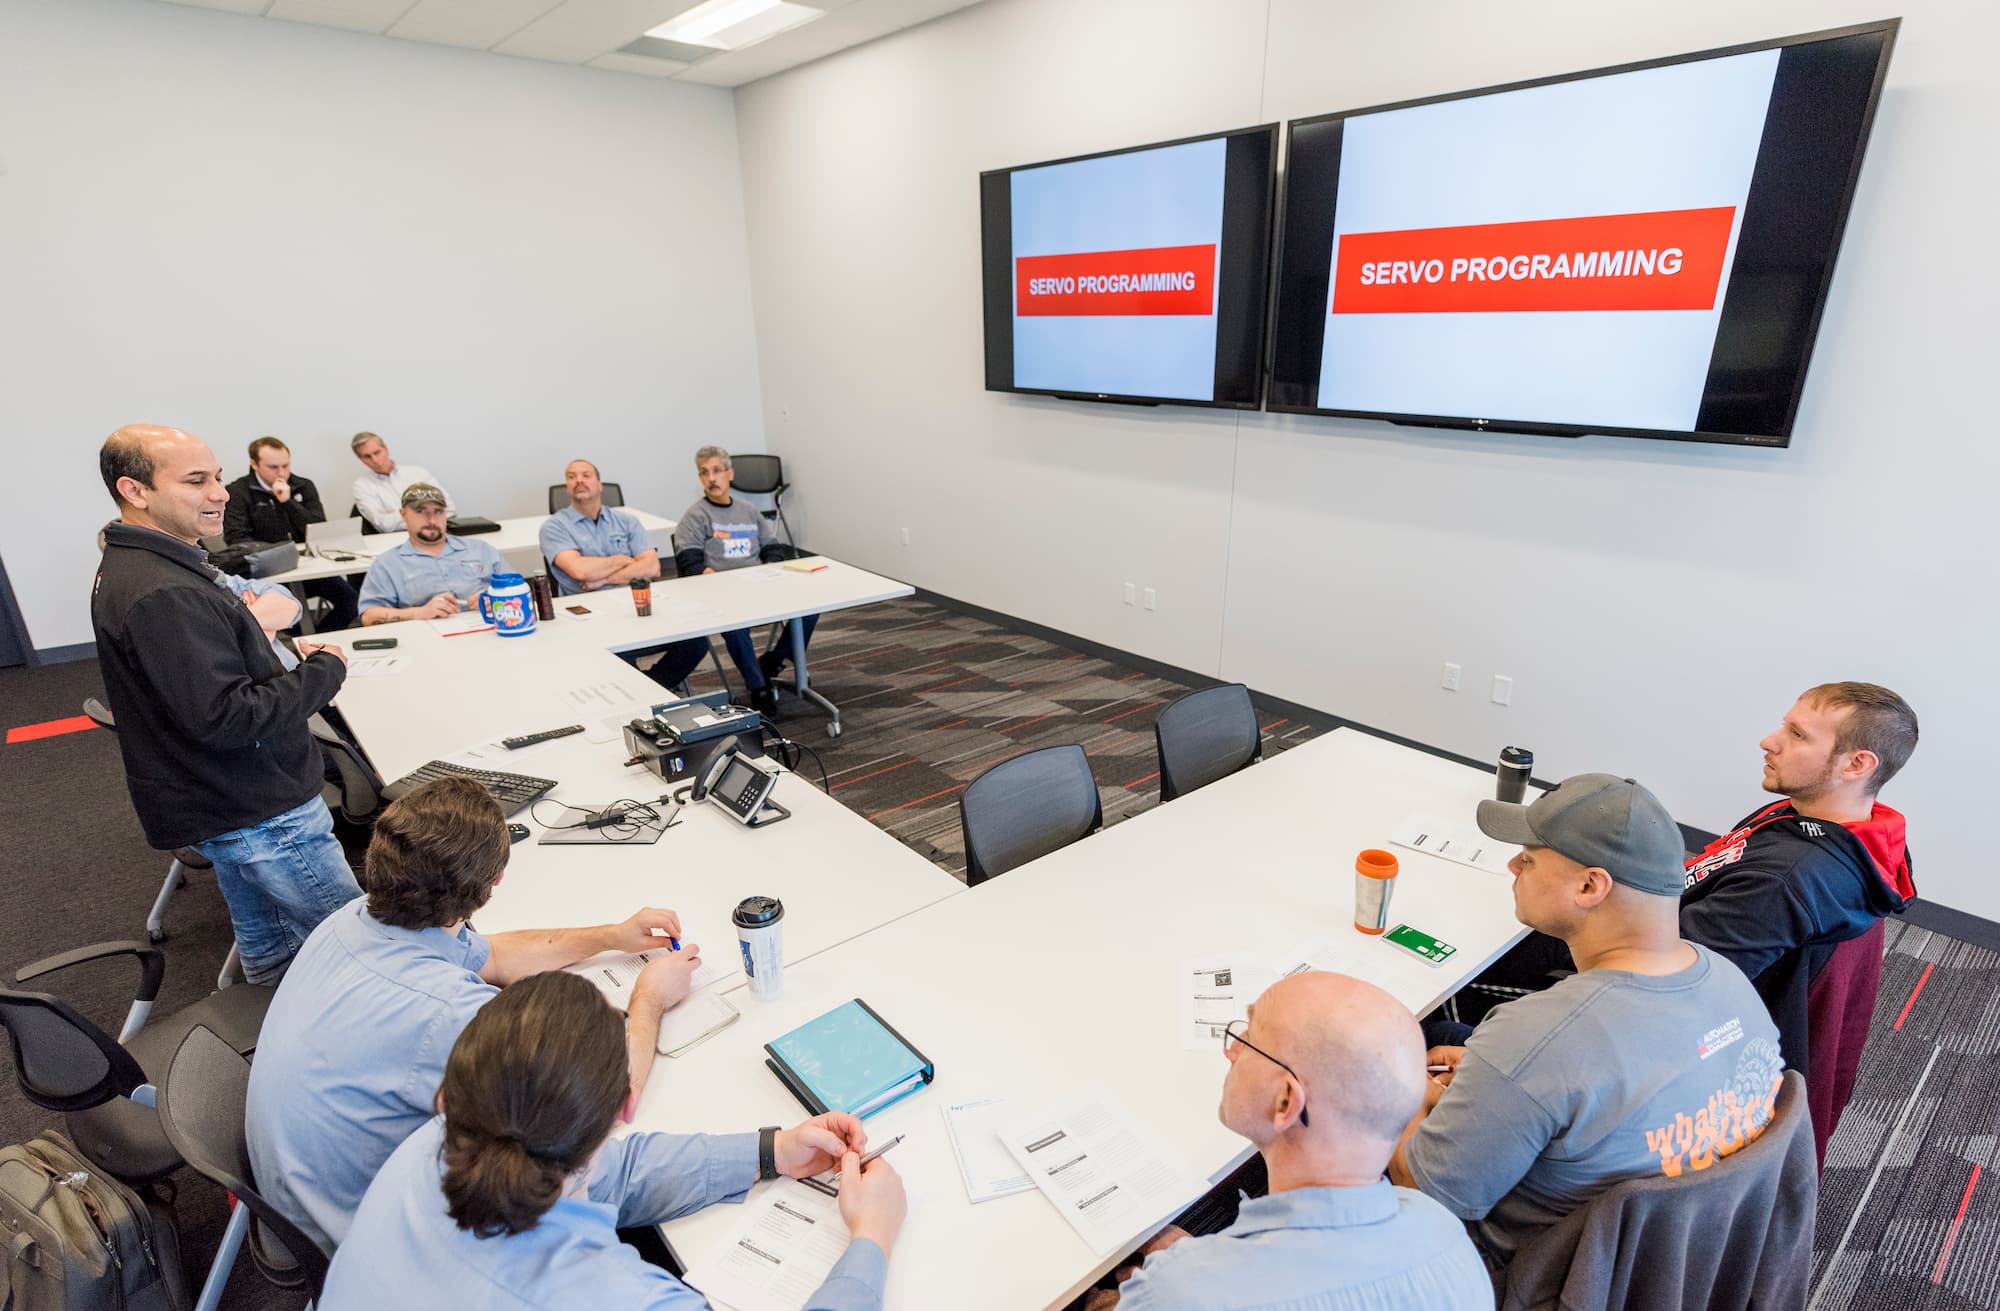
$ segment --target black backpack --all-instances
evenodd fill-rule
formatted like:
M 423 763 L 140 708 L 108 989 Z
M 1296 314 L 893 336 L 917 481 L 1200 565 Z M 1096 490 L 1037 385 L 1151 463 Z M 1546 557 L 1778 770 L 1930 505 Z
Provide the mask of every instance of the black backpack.
M 143 1196 L 95 1166 L 58 1133 L 47 1132 L 27 1143 L 0 1148 L 0 1301 L 0 1311 L 183 1311 L 188 1303 L 173 1215 L 163 1202 Z

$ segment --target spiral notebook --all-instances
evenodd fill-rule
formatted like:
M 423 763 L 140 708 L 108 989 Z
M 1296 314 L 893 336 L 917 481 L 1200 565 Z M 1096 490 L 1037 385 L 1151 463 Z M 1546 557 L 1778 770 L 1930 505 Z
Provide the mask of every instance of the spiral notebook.
M 934 1064 L 858 997 L 766 1044 L 767 1065 L 813 1115 L 842 1110 L 863 1119 L 931 1083 Z

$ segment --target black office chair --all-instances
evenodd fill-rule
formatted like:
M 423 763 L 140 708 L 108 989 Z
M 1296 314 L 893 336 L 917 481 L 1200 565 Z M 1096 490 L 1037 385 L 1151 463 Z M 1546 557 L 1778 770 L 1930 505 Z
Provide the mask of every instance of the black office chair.
M 55 995 L 16 989 L 0 989 L 0 1027 L 8 1031 L 18 1082 L 25 1096 L 38 1106 L 65 1114 L 68 1135 L 82 1153 L 112 1175 L 134 1186 L 150 1183 L 177 1169 L 183 1160 L 168 1139 L 155 1108 L 155 1091 L 183 1037 L 196 1025 L 208 1026 L 239 1052 L 251 1052 L 275 989 L 246 984 L 222 989 L 164 1018 L 149 1017 L 164 980 L 166 961 L 160 950 L 140 942 L 106 942 L 80 948 L 28 964 L 14 974 L 19 985 L 75 965 L 129 955 L 139 962 L 142 979 L 119 1035 L 115 1039 Z
M 360 533 L 364 535 L 377 534 L 382 531 L 374 526 L 361 512 L 357 504 L 351 506 L 350 516 L 361 519 Z
M 1260 761 L 1263 749 L 1254 707 L 1247 686 L 1236 684 L 1196 692 L 1182 698 L 1162 712 L 1154 724 L 1160 771 L 1160 800 L 1165 803 Z
M 361 749 L 318 713 L 308 718 L 308 726 L 326 761 L 338 776 L 339 782 L 328 781 L 322 790 L 329 808 L 345 821 L 360 826 L 370 825 L 386 803 L 382 794 L 385 783 Z
M 549 513 L 554 514 L 568 507 L 571 503 L 566 485 L 559 484 L 549 486 Z M 614 507 L 624 507 L 621 484 L 612 482 L 601 483 L 602 489 L 602 505 Z
M 314 1241 L 260 1195 L 255 1186 L 245 1138 L 245 1111 L 250 1065 L 233 1045 L 205 1026 L 196 1025 L 180 1041 L 158 1090 L 158 1114 L 168 1139 L 191 1168 L 233 1196 L 230 1217 L 198 1307 L 212 1306 L 219 1295 L 247 1235 L 252 1262 L 265 1279 L 282 1290 L 304 1293 L 314 1303 L 319 1299 L 330 1262 Z
M 1081 746 L 1069 745 L 1032 750 L 991 767 L 969 784 L 960 798 L 968 886 L 975 886 L 1102 829 L 1102 804 L 1087 757 Z
M 188 884 L 190 871 L 213 871 L 212 863 L 192 847 L 180 847 L 170 853 L 170 865 L 146 921 L 147 940 L 154 945 L 165 941 L 164 914 L 175 893 Z M 99 698 L 85 698 L 82 707 L 84 714 L 100 727 L 116 732 L 114 713 Z M 240 963 L 234 943 L 225 961 L 217 984 L 218 988 L 229 986 L 235 979 Z
M 767 454 L 743 454 L 731 456 L 733 469 L 732 491 L 755 495 L 770 495 L 773 499 L 773 509 L 759 512 L 766 518 L 775 518 L 781 526 L 788 544 L 797 547 L 782 510 L 782 494 L 790 485 L 784 480 L 781 457 Z

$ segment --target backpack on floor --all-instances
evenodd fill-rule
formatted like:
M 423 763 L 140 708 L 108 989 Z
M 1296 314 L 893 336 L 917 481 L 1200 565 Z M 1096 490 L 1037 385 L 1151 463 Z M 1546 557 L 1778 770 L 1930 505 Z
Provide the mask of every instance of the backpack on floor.
M 163 1203 L 146 1198 L 95 1166 L 58 1133 L 47 1132 L 24 1144 L 0 1147 L 0 1276 L 0 1311 L 185 1311 L 187 1300 L 172 1213 Z

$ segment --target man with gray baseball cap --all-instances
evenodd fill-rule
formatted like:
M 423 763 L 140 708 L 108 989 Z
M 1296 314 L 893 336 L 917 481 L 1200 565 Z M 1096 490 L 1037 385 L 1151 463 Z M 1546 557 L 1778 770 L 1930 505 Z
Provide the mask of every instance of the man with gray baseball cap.
M 1510 864 L 1517 919 L 1566 942 L 1578 971 L 1556 985 L 1495 1008 L 1459 1047 L 1433 1047 L 1429 1063 L 1453 1068 L 1437 1076 L 1389 1166 L 1392 1181 L 1420 1189 L 1464 1220 L 1491 1267 L 1501 1269 L 1525 1242 L 1614 1184 L 1630 1178 L 1704 1170 L 1758 1136 L 1768 1122 L 1784 1067 L 1776 1028 L 1748 979 L 1727 960 L 1679 937 L 1679 897 L 1683 882 L 1680 831 L 1660 801 L 1634 781 L 1607 774 L 1581 774 L 1527 805 L 1481 801 L 1477 821 L 1487 836 L 1523 847 Z

